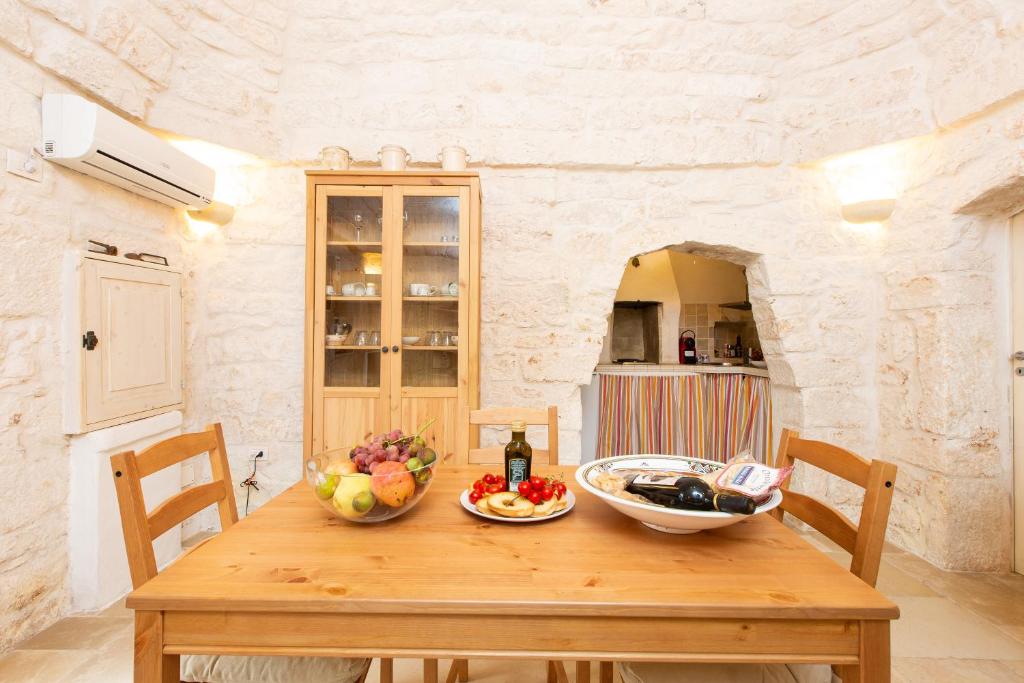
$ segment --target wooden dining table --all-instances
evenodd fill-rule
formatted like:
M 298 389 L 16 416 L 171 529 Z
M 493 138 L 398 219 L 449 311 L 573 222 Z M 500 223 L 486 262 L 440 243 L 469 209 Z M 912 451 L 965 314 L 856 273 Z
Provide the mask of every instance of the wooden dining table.
M 539 473 L 563 478 L 578 498 L 574 509 L 564 516 L 529 525 L 483 520 L 462 508 L 458 496 L 485 468 L 441 465 L 421 502 L 403 516 L 378 524 L 348 523 L 323 508 L 305 483 L 296 484 L 225 532 L 196 548 L 129 595 L 126 606 L 136 610 L 135 681 L 177 681 L 180 654 L 215 654 L 421 658 L 498 658 L 613 661 L 819 663 L 840 664 L 845 681 L 890 681 L 890 620 L 898 618 L 898 607 L 783 524 L 764 513 L 722 529 L 689 535 L 662 534 L 622 515 L 575 484 L 573 467 L 543 467 Z

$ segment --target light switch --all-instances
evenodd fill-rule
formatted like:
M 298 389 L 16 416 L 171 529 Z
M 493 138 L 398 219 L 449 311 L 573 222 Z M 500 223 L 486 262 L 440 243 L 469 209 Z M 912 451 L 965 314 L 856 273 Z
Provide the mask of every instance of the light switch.
M 38 182 L 42 182 L 42 158 L 36 153 L 34 149 L 30 149 L 28 154 L 23 153 L 14 149 L 6 148 L 6 169 L 9 173 Z

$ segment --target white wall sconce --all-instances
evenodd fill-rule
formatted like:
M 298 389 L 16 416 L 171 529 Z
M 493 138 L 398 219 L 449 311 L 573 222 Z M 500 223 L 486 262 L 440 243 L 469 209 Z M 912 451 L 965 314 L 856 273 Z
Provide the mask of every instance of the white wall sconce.
M 218 201 L 214 201 L 209 205 L 202 209 L 187 210 L 190 220 L 222 226 L 232 221 L 235 214 L 235 207 L 229 204 Z
M 881 199 L 861 201 L 842 205 L 841 212 L 844 221 L 855 224 L 872 223 L 880 223 L 888 219 L 893 213 L 896 201 L 893 197 L 888 199 Z

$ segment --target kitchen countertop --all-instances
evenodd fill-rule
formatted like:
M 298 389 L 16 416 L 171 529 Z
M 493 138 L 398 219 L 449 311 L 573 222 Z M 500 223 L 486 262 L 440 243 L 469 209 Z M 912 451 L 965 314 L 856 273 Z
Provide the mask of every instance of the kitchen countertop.
M 664 375 L 687 374 L 741 374 L 753 376 L 770 377 L 767 369 L 744 365 L 725 366 L 713 365 L 684 365 L 676 363 L 670 364 L 601 364 L 596 367 L 595 373 L 602 374 L 633 375 Z

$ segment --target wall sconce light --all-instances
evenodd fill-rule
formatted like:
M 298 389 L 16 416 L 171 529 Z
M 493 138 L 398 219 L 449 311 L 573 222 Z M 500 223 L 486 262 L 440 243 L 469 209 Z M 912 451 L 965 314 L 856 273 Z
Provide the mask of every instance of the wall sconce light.
M 859 224 L 868 223 L 879 223 L 888 219 L 893 213 L 896 202 L 894 198 L 855 202 L 842 205 L 841 213 L 844 220 L 849 223 Z
M 191 209 L 187 211 L 189 218 L 195 221 L 222 226 L 228 223 L 233 219 L 235 212 L 235 207 L 229 204 L 218 201 L 213 201 L 210 205 L 202 209 Z

